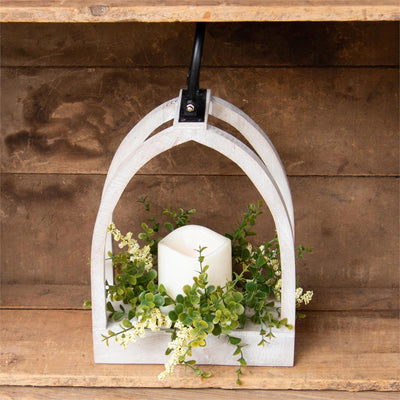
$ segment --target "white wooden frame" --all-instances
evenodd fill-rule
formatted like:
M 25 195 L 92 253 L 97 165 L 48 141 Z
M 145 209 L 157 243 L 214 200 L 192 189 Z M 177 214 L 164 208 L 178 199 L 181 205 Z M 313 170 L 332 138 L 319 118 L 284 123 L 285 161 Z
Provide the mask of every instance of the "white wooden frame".
M 107 251 L 112 249 L 110 235 L 107 235 L 107 229 L 112 218 L 112 214 L 126 186 L 138 170 L 150 160 L 165 151 L 189 141 L 194 141 L 217 151 L 236 163 L 246 174 L 253 183 L 268 206 L 273 217 L 280 245 L 282 272 L 281 314 L 290 324 L 295 325 L 295 263 L 293 206 L 288 182 L 283 166 L 275 149 L 267 136 L 256 123 L 240 110 L 224 100 L 211 96 L 209 89 L 207 93 L 205 122 L 199 123 L 178 123 L 179 107 L 179 97 L 166 102 L 151 112 L 132 129 L 122 142 L 115 154 L 109 169 L 105 183 L 93 235 L 91 260 L 93 337 L 95 362 L 104 363 L 133 363 L 160 364 L 166 362 L 165 350 L 169 340 L 169 334 L 164 332 L 150 333 L 138 343 L 132 344 L 125 350 L 115 343 L 110 343 L 110 347 L 106 347 L 100 337 L 116 324 L 107 320 L 105 286 L 105 280 L 112 281 L 112 266 L 105 261 Z M 294 330 L 283 328 L 274 331 L 275 337 L 270 344 L 262 348 L 256 346 L 259 341 L 258 327 L 249 326 L 235 332 L 246 345 L 246 359 L 249 365 L 292 366 L 294 358 Z M 232 355 L 232 349 L 223 338 L 210 337 L 206 348 L 193 355 L 199 363 L 228 365 L 237 363 Z M 228 133 L 208 124 L 208 115 L 212 115 L 226 122 L 235 128 L 245 137 L 256 152 Z M 151 133 L 161 125 L 174 118 L 174 124 L 148 139 Z

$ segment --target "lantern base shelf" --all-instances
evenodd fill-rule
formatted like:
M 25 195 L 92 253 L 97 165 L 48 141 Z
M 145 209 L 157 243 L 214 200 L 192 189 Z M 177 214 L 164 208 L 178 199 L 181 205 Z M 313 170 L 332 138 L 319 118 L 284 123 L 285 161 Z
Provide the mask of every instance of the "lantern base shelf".
M 148 331 L 145 338 L 139 338 L 137 342 L 129 344 L 125 349 L 113 339 L 109 339 L 109 347 L 102 340 L 101 334 L 107 334 L 107 332 L 100 332 L 95 336 L 99 339 L 94 341 L 94 355 L 96 363 L 125 364 L 165 364 L 170 356 L 165 355 L 171 335 L 169 331 L 152 332 Z M 255 326 L 254 328 L 236 330 L 231 335 L 242 339 L 241 344 L 245 345 L 243 352 L 248 366 L 293 366 L 294 360 L 294 344 L 295 336 L 293 331 L 283 328 L 272 331 L 275 337 L 262 346 L 257 346 L 260 341 L 259 328 Z M 228 338 L 224 335 L 217 337 L 211 335 L 207 336 L 207 346 L 203 348 L 194 348 L 192 357 L 187 360 L 194 359 L 200 365 L 238 365 L 238 355 L 234 356 L 235 347 L 228 342 Z

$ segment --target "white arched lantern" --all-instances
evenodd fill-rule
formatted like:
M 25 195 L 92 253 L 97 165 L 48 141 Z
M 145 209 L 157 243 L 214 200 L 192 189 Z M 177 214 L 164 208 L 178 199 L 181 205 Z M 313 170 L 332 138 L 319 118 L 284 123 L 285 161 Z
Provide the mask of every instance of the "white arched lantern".
M 287 318 L 289 324 L 295 325 L 296 306 L 295 295 L 295 263 L 293 207 L 288 182 L 283 166 L 275 149 L 267 136 L 256 123 L 240 110 L 228 102 L 212 96 L 207 89 L 204 122 L 179 122 L 180 96 L 165 103 L 145 116 L 129 133 L 122 142 L 114 156 L 107 175 L 93 234 L 91 261 L 93 336 L 95 363 L 123 363 L 164 364 L 167 359 L 164 352 L 170 339 L 170 334 L 166 332 L 150 332 L 146 337 L 124 349 L 119 345 L 110 341 L 108 348 L 102 340 L 102 335 L 107 335 L 108 330 L 116 329 L 115 323 L 107 320 L 105 281 L 113 282 L 113 272 L 111 263 L 106 260 L 107 252 L 112 250 L 111 237 L 107 232 L 115 208 L 126 186 L 139 169 L 156 156 L 174 147 L 189 141 L 193 141 L 216 150 L 237 164 L 250 179 L 269 208 L 274 221 L 280 246 L 282 275 L 281 318 Z M 246 360 L 249 365 L 292 366 L 294 358 L 294 329 L 281 328 L 274 331 L 275 338 L 268 344 L 263 347 L 257 346 L 259 339 L 259 327 L 250 325 L 235 331 L 235 336 L 242 338 L 242 343 L 246 345 Z M 232 348 L 223 337 L 217 338 L 210 335 L 207 339 L 207 347 L 193 353 L 198 364 L 235 365 L 237 357 L 232 356 Z M 208 115 L 212 115 L 236 128 L 252 146 L 253 150 L 227 132 L 208 124 Z M 158 127 L 174 119 L 173 125 L 148 138 Z
M 119 146 L 111 163 L 104 186 L 93 235 L 91 257 L 92 317 L 94 353 L 96 363 L 164 364 L 168 358 L 164 354 L 170 339 L 170 332 L 150 332 L 143 338 L 124 349 L 116 342 L 109 340 L 109 346 L 105 345 L 102 335 L 107 336 L 109 330 L 119 331 L 117 323 L 107 319 L 105 282 L 113 283 L 113 269 L 111 261 L 106 260 L 108 252 L 112 251 L 111 234 L 107 233 L 113 212 L 125 188 L 135 174 L 149 161 L 158 155 L 181 144 L 191 141 L 212 148 L 237 164 L 253 183 L 271 212 L 274 221 L 280 247 L 282 278 L 281 301 L 281 318 L 286 318 L 288 323 L 294 327 L 291 331 L 285 327 L 273 330 L 274 337 L 269 344 L 259 347 L 259 327 L 248 322 L 245 327 L 234 332 L 235 337 L 241 338 L 241 344 L 245 345 L 245 357 L 248 365 L 259 366 L 292 366 L 294 361 L 294 350 L 296 305 L 295 292 L 296 288 L 294 236 L 294 219 L 291 195 L 285 171 L 276 150 L 267 136 L 256 123 L 239 109 L 227 102 L 211 95 L 210 90 L 198 89 L 199 68 L 205 27 L 200 22 L 197 26 L 192 63 L 188 77 L 188 90 L 181 91 L 180 96 L 161 105 L 146 116 L 132 129 Z M 236 356 L 232 356 L 232 348 L 225 336 L 215 337 L 210 334 L 207 338 L 207 346 L 201 350 L 193 349 L 193 356 L 198 364 L 233 365 L 237 364 Z M 252 148 L 248 146 L 230 134 L 208 123 L 209 115 L 223 121 L 240 132 Z M 153 132 L 169 121 L 174 121 L 171 126 L 150 137 Z

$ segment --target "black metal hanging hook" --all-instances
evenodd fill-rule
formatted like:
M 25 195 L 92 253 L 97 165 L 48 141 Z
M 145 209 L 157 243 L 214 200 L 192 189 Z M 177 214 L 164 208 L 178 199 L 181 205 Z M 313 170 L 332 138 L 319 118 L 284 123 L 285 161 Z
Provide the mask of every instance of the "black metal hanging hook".
M 201 59 L 205 33 L 205 23 L 197 23 L 191 63 L 187 78 L 187 83 L 188 89 L 182 90 L 182 94 L 181 101 L 179 121 L 182 122 L 204 122 L 205 115 L 206 91 L 205 89 L 199 89 L 199 80 Z
M 196 28 L 194 45 L 193 48 L 192 59 L 190 67 L 187 78 L 188 92 L 189 96 L 194 96 L 196 91 L 199 89 L 199 83 L 200 67 L 205 31 L 205 23 L 197 23 Z

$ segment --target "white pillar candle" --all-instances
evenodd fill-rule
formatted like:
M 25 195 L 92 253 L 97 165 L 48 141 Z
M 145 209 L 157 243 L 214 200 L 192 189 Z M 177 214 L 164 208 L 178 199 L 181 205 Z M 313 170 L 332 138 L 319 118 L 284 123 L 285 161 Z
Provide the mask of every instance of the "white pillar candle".
M 200 265 L 198 260 L 200 247 L 207 247 L 202 253 L 204 257 L 203 266 L 209 265 L 208 274 L 208 285 L 221 286 L 225 285 L 227 281 L 232 281 L 232 259 L 231 240 L 205 227 L 196 225 L 186 225 L 173 231 L 160 241 L 158 245 L 158 271 L 159 283 L 164 285 L 169 295 L 174 298 L 179 294 L 183 293 L 182 289 L 185 284 L 193 285 L 193 277 L 198 276 L 200 271 Z

